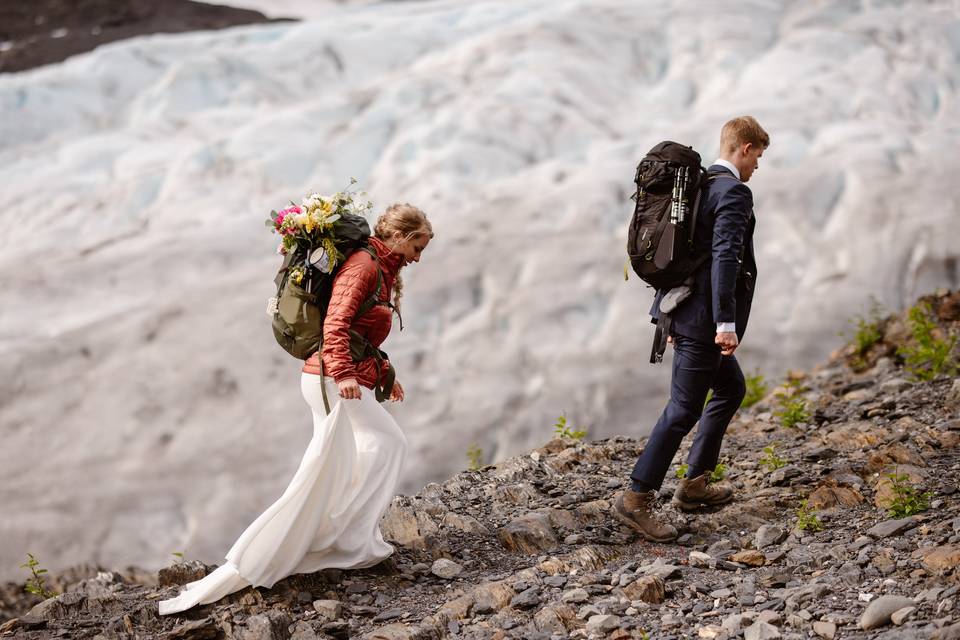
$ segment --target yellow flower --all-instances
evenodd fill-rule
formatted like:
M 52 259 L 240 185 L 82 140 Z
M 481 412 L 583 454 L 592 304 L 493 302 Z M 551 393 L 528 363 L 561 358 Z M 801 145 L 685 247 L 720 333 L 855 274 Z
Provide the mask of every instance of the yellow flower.
M 289 280 L 295 285 L 300 285 L 303 279 L 304 274 L 304 270 L 301 268 L 297 268 L 290 272 Z

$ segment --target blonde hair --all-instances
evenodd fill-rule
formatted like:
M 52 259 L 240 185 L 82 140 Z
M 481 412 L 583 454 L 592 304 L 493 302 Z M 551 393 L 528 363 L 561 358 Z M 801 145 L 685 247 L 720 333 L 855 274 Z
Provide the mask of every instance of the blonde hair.
M 771 144 L 769 135 L 752 116 L 739 116 L 728 121 L 721 130 L 720 147 L 722 153 L 732 153 L 743 144 L 749 143 L 766 149 Z
M 378 217 L 374 227 L 374 235 L 381 240 L 385 240 L 390 237 L 399 232 L 406 241 L 423 236 L 434 237 L 432 227 L 424 212 L 420 209 L 408 203 L 396 203 L 387 207 L 383 214 Z M 402 279 L 398 274 L 394 288 L 394 306 L 399 310 L 403 286 Z

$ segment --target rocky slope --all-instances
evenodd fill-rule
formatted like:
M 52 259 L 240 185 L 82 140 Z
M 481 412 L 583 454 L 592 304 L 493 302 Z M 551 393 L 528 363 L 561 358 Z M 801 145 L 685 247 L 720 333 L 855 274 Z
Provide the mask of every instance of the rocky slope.
M 155 602 L 211 569 L 196 561 L 177 562 L 155 576 L 131 569 L 121 573 L 81 567 L 51 582 L 66 593 L 41 603 L 22 595 L 22 585 L 7 584 L 0 612 L 9 619 L 0 628 L 5 637 L 313 639 L 318 638 L 744 638 L 751 640 L 774 638 L 960 638 L 960 377 L 941 375 L 919 383 L 904 369 L 899 347 L 915 343 L 905 317 L 892 316 L 876 323 L 879 333 L 870 349 L 847 348 L 807 374 L 798 373 L 735 418 L 725 442 L 726 481 L 736 486 L 737 500 L 721 509 L 692 515 L 665 508 L 683 534 L 675 545 L 640 542 L 610 517 L 609 510 L 644 442 L 620 436 L 591 442 L 557 438 L 530 453 L 428 486 L 415 496 L 398 496 L 383 520 L 384 534 L 398 545 L 395 556 L 371 570 L 292 576 L 270 590 L 248 589 L 218 603 L 164 619 L 157 616 Z M 927 299 L 939 320 L 933 337 L 944 340 L 960 331 L 960 293 L 943 292 Z M 892 501 L 905 495 L 901 482 L 923 492 L 930 508 L 901 518 L 889 515 Z M 804 403 L 809 415 L 789 428 L 783 425 L 784 394 Z M 662 497 L 669 498 L 675 479 L 663 487 Z
M 12 578 L 24 550 L 36 552 L 58 571 L 78 556 L 116 567 L 131 563 L 158 569 L 174 548 L 210 563 L 284 486 L 310 435 L 310 415 L 299 394 L 299 365 L 275 346 L 264 309 L 277 265 L 276 240 L 261 225 L 267 211 L 312 189 L 330 192 L 357 176 L 379 208 L 400 199 L 424 206 L 438 233 L 421 263 L 405 272 L 404 329 L 386 343 L 409 399 L 394 410 L 411 446 L 401 487 L 409 493 L 456 473 L 470 444 L 482 447 L 487 462 L 498 462 L 543 444 L 543 433 L 562 412 L 598 437 L 645 434 L 668 392 L 664 372 L 644 363 L 653 333 L 646 316 L 652 295 L 637 279 L 622 280 L 635 163 L 664 137 L 692 143 L 709 163 L 716 155 L 719 126 L 733 114 L 754 113 L 774 140 L 752 182 L 757 212 L 758 300 L 742 352 L 745 366 L 779 377 L 787 366 L 812 367 L 839 344 L 835 328 L 874 296 L 898 310 L 922 292 L 960 285 L 958 170 L 960 40 L 954 0 L 917 3 L 783 0 L 718 3 L 604 0 L 438 0 L 430 2 L 324 3 L 315 20 L 126 39 L 42 68 L 0 75 L 0 505 L 0 579 Z

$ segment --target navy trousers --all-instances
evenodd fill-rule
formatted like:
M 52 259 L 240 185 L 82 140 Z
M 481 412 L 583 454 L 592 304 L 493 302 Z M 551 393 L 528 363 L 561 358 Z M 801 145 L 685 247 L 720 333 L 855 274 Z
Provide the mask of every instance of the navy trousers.
M 722 356 L 719 346 L 698 341 L 679 335 L 673 335 L 674 351 L 670 400 L 659 418 L 631 475 L 635 489 L 659 489 L 683 439 L 699 420 L 700 424 L 687 460 L 690 474 L 713 470 L 718 462 L 722 439 L 730 421 L 740 406 L 746 391 L 744 377 L 735 356 Z M 710 389 L 714 394 L 704 408 L 704 402 Z

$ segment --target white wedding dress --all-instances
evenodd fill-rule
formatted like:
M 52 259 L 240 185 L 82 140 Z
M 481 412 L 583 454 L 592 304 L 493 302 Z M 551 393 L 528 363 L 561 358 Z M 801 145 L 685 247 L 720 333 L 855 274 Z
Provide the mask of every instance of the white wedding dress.
M 333 378 L 325 378 L 328 397 L 334 404 L 329 415 L 325 415 L 321 389 L 321 376 L 303 373 L 300 388 L 313 413 L 313 435 L 297 471 L 283 494 L 246 529 L 226 555 L 226 562 L 201 580 L 187 584 L 177 597 L 159 602 L 159 614 L 164 615 L 183 611 L 199 604 L 212 603 L 227 595 L 251 585 L 270 588 L 278 581 L 292 574 L 313 572 L 327 568 L 352 569 L 375 565 L 392 554 L 394 548 L 384 541 L 379 526 L 380 518 L 393 498 L 407 448 L 405 437 L 392 417 L 376 400 L 373 391 L 363 387 L 361 400 L 341 400 Z

